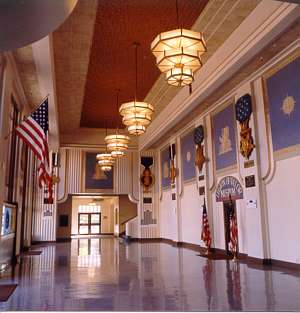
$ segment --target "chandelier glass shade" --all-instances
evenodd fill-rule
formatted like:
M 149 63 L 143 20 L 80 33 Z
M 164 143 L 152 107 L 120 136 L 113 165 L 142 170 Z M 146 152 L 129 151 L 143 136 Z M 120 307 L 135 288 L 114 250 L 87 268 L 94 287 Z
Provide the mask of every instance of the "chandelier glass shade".
M 156 63 L 161 72 L 166 73 L 166 79 L 171 85 L 180 86 L 187 85 L 187 82 L 191 83 L 194 79 L 193 75 L 202 65 L 201 56 L 207 49 L 202 33 L 180 28 L 170 31 L 164 32 L 156 36 L 151 45 L 151 50 L 156 58 Z M 177 83 L 174 82 L 178 79 Z
M 135 101 L 130 101 L 132 102 L 123 103 L 120 107 L 119 111 L 122 117 L 122 123 L 126 126 L 129 133 L 135 135 L 140 135 L 144 133 L 147 127 L 151 122 L 154 109 L 152 105 L 145 102 Z
M 138 136 L 144 133 L 145 133 L 146 129 L 146 127 L 142 125 L 133 124 L 133 125 L 128 126 L 127 129 L 129 133 L 134 135 Z
M 103 171 L 110 171 L 112 168 L 115 160 L 114 157 L 112 157 L 110 153 L 100 153 L 102 154 L 97 154 L 96 158 L 98 161 L 99 166 L 100 166 Z
M 107 147 L 108 150 L 111 151 L 111 156 L 114 157 L 121 157 L 126 153 L 124 152 L 128 149 L 128 145 L 130 140 L 129 136 L 128 136 L 121 134 L 115 133 L 117 134 L 110 135 L 105 137 L 105 140 Z
M 185 68 L 180 68 L 176 67 L 172 69 L 171 69 L 167 72 L 166 73 L 166 79 L 170 85 L 177 86 L 182 86 L 189 85 L 193 82 L 194 78 L 194 75 L 191 69 Z
M 154 111 L 154 107 L 150 104 L 142 101 L 137 101 L 138 80 L 137 55 L 137 49 L 140 43 L 134 42 L 135 52 L 135 94 L 134 101 L 124 103 L 119 107 L 119 112 L 122 117 L 122 123 L 126 126 L 129 133 L 137 136 L 142 134 L 146 132 L 146 127 L 150 124 L 152 119 L 152 115 Z

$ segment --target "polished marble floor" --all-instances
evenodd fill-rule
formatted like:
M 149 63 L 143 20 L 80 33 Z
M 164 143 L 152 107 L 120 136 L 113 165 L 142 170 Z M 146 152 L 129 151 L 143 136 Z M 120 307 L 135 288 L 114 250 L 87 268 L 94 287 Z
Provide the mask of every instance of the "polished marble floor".
M 43 251 L 41 255 L 23 257 L 20 264 L 14 270 L 11 277 L 8 273 L 0 277 L 0 285 L 12 281 L 19 283 L 18 287 L 8 301 L 0 303 L 0 311 L 7 310 L 78 310 L 159 311 L 238 311 L 242 310 L 259 311 L 300 311 L 300 277 L 299 273 L 276 268 L 252 266 L 244 263 L 221 260 L 210 260 L 197 256 L 197 252 L 181 248 L 176 248 L 164 243 L 137 243 L 125 244 L 116 238 L 107 238 L 73 239 L 71 243 L 61 243 L 34 247 Z

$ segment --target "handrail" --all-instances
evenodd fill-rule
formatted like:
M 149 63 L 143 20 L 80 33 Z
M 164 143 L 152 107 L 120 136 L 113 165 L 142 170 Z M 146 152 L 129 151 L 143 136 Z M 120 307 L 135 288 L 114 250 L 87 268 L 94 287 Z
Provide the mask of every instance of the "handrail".
M 123 225 L 127 223 L 127 222 L 137 217 L 139 215 L 135 215 L 135 216 L 130 218 L 120 224 Z

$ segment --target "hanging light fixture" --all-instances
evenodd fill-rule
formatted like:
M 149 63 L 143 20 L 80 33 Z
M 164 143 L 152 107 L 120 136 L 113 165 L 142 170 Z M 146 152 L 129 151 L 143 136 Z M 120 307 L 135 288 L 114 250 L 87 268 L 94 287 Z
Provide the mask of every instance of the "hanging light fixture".
M 118 125 L 117 125 L 115 134 L 106 136 L 105 139 L 106 144 L 109 151 L 111 151 L 111 156 L 114 157 L 120 157 L 124 156 L 125 152 L 128 148 L 128 145 L 130 140 L 129 136 L 121 134 L 118 133 Z M 119 90 L 118 89 L 117 98 L 117 111 L 119 110 L 118 99 L 119 94 Z
M 110 153 L 100 153 L 102 154 L 97 154 L 96 159 L 97 157 L 98 163 L 103 171 L 110 171 L 112 168 L 115 160 L 114 157 L 112 157 Z
M 128 133 L 135 135 L 141 135 L 146 131 L 146 127 L 151 123 L 152 117 L 154 110 L 153 106 L 149 103 L 137 101 L 137 49 L 139 45 L 138 43 L 134 43 L 135 49 L 135 66 L 136 74 L 135 97 L 134 101 L 123 103 L 120 107 L 119 111 L 123 118 L 122 120 L 124 125 L 127 126 Z
M 198 70 L 202 66 L 201 55 L 207 51 L 206 45 L 202 33 L 184 29 L 179 27 L 178 0 L 176 0 L 176 5 L 177 23 L 178 29 L 164 32 L 156 36 L 151 45 L 151 50 L 156 58 L 156 63 L 161 72 L 166 73 L 166 79 L 169 84 L 176 86 L 184 86 L 192 83 L 194 79 L 194 72 Z
M 101 153 L 96 155 L 96 159 L 98 160 L 98 163 L 101 169 L 101 170 L 106 171 L 111 171 L 115 160 L 113 156 L 109 153 L 107 151 L 107 146 L 106 149 L 105 153 Z M 106 126 L 106 138 L 107 136 L 107 124 Z

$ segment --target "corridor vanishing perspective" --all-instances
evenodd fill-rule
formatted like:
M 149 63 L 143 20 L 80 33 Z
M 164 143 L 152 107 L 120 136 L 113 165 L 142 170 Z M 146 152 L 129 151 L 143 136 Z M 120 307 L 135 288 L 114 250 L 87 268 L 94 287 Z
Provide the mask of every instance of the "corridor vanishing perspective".
M 197 252 L 183 248 L 177 248 L 165 243 L 132 243 L 128 244 L 111 237 L 73 239 L 71 243 L 62 243 L 43 245 L 35 247 L 43 253 L 38 256 L 29 256 L 23 257 L 19 266 L 14 269 L 15 275 L 13 281 L 19 284 L 17 289 L 6 303 L 0 303 L 0 310 L 68 310 L 72 311 L 81 310 L 93 310 L 142 311 L 146 310 L 155 311 L 225 311 L 229 310 L 236 311 L 244 310 L 257 311 L 291 311 L 298 310 L 300 306 L 299 292 L 300 288 L 300 277 L 299 273 L 273 267 L 267 269 L 263 266 L 254 265 L 228 260 L 212 260 L 199 256 Z M 10 278 L 6 278 L 6 282 L 11 282 Z
M 0 311 L 184 311 L 220 312 L 265 311 L 300 311 L 300 182 L 300 0 L 0 0 Z

